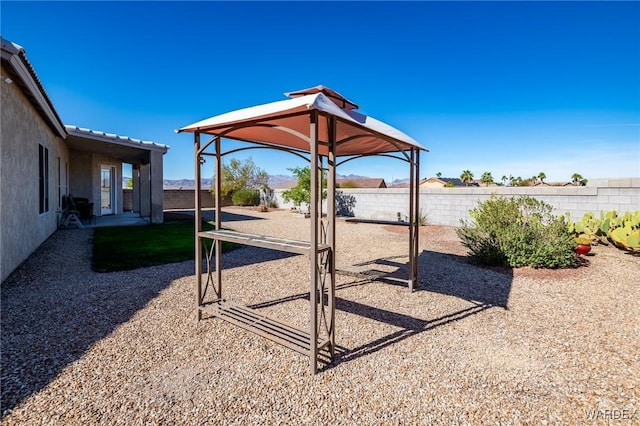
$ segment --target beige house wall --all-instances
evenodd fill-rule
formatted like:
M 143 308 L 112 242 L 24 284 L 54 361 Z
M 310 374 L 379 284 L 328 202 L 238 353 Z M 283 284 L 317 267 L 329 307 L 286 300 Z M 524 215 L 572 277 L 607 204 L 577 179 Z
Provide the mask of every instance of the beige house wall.
M 42 243 L 56 230 L 60 204 L 59 191 L 63 196 L 66 191 L 66 166 L 69 162 L 69 151 L 63 140 L 54 133 L 15 83 L 5 82 L 6 71 L 3 66 L 0 93 L 1 104 L 0 163 L 0 279 L 1 282 Z M 49 201 L 49 211 L 39 214 L 39 144 L 49 149 L 49 185 L 48 189 Z M 60 190 L 58 186 L 58 173 L 60 173 Z M 58 169 L 58 158 L 60 158 L 60 166 Z
M 75 197 L 91 198 L 93 184 L 91 180 L 92 172 L 92 153 L 80 151 L 70 150 L 70 168 L 69 173 L 70 177 L 69 188 L 69 193 Z
M 445 186 L 440 182 L 438 181 L 429 181 L 427 180 L 420 184 L 420 187 L 423 188 L 441 188 Z

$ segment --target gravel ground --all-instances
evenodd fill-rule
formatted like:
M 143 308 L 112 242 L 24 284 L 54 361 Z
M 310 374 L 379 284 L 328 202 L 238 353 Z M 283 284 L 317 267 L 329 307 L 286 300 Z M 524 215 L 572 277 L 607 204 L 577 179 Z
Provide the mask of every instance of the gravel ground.
M 338 276 L 336 323 L 339 353 L 334 362 L 312 377 L 306 357 L 216 318 L 196 322 L 193 261 L 116 273 L 95 273 L 90 270 L 91 230 L 59 230 L 2 284 L 2 425 L 280 424 L 640 424 L 640 259 L 606 246 L 595 247 L 588 266 L 562 271 L 483 269 L 468 262 L 452 228 L 429 226 L 421 229 L 419 291 L 412 293 L 402 286 L 350 276 Z M 260 307 L 261 311 L 302 327 L 308 319 L 308 261 L 304 258 L 246 246 L 224 254 L 225 298 Z M 407 231 L 397 226 L 337 222 L 339 264 L 359 264 L 390 272 L 407 260 Z M 228 209 L 240 219 L 228 224 L 236 230 L 307 240 L 308 221 L 281 210 L 265 213 Z

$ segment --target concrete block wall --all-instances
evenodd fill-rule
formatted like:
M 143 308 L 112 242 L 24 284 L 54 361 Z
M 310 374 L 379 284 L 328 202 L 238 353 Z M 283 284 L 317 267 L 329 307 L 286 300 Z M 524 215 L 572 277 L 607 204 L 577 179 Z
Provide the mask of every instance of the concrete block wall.
M 195 205 L 195 189 L 183 190 L 176 189 L 176 190 L 165 189 L 163 192 L 164 196 L 164 209 L 193 209 Z M 202 208 L 210 208 L 215 207 L 214 203 L 214 199 L 208 190 L 200 190 L 200 197 Z
M 163 206 L 164 210 L 179 209 L 193 209 L 195 203 L 194 199 L 195 193 L 195 189 L 165 189 L 163 192 Z M 133 211 L 132 190 L 130 189 L 123 189 L 123 207 L 124 211 Z M 208 190 L 201 190 L 201 202 L 203 208 L 211 208 L 215 207 L 214 199 Z M 231 205 L 231 200 L 227 198 L 223 198 L 222 203 L 223 206 Z
M 580 219 L 587 211 L 598 213 L 602 211 L 616 210 L 620 212 L 640 210 L 640 178 L 598 180 L 585 187 L 498 187 L 422 188 L 420 192 L 420 207 L 422 214 L 426 215 L 427 223 L 436 225 L 459 226 L 461 219 L 470 219 L 469 211 L 477 206 L 478 202 L 488 200 L 493 193 L 509 197 L 530 196 L 550 204 L 553 208 L 556 215 L 570 214 L 573 220 Z M 391 188 L 387 189 L 339 189 L 343 196 L 352 197 L 355 202 L 352 211 L 353 217 L 384 220 L 397 220 L 398 212 L 406 220 L 409 208 L 409 191 L 405 188 Z M 276 196 L 280 207 L 289 209 L 292 205 L 284 202 L 281 195 L 282 190 L 276 190 Z

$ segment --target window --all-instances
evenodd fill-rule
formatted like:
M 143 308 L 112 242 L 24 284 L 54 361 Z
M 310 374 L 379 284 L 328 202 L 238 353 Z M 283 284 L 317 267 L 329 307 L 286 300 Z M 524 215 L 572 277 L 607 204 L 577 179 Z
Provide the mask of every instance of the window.
M 39 212 L 44 213 L 49 211 L 49 149 L 39 144 Z

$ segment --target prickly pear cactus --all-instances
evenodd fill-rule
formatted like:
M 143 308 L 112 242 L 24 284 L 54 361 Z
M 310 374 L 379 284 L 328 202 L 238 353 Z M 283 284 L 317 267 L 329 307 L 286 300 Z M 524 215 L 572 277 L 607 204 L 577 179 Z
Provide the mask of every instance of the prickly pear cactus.
M 569 232 L 573 234 L 577 240 L 584 241 L 589 240 L 592 244 L 602 243 L 606 244 L 610 241 L 619 248 L 630 251 L 636 252 L 640 252 L 640 210 L 633 212 L 627 211 L 623 214 L 618 214 L 618 211 L 601 212 L 599 218 L 595 217 L 591 212 L 585 213 L 580 221 L 572 222 L 568 213 L 566 216 L 568 224 L 567 225 Z
M 616 246 L 622 249 L 635 252 L 636 251 L 640 251 L 640 229 L 632 229 L 629 225 L 624 227 L 620 227 L 615 229 L 609 233 L 609 237 Z

